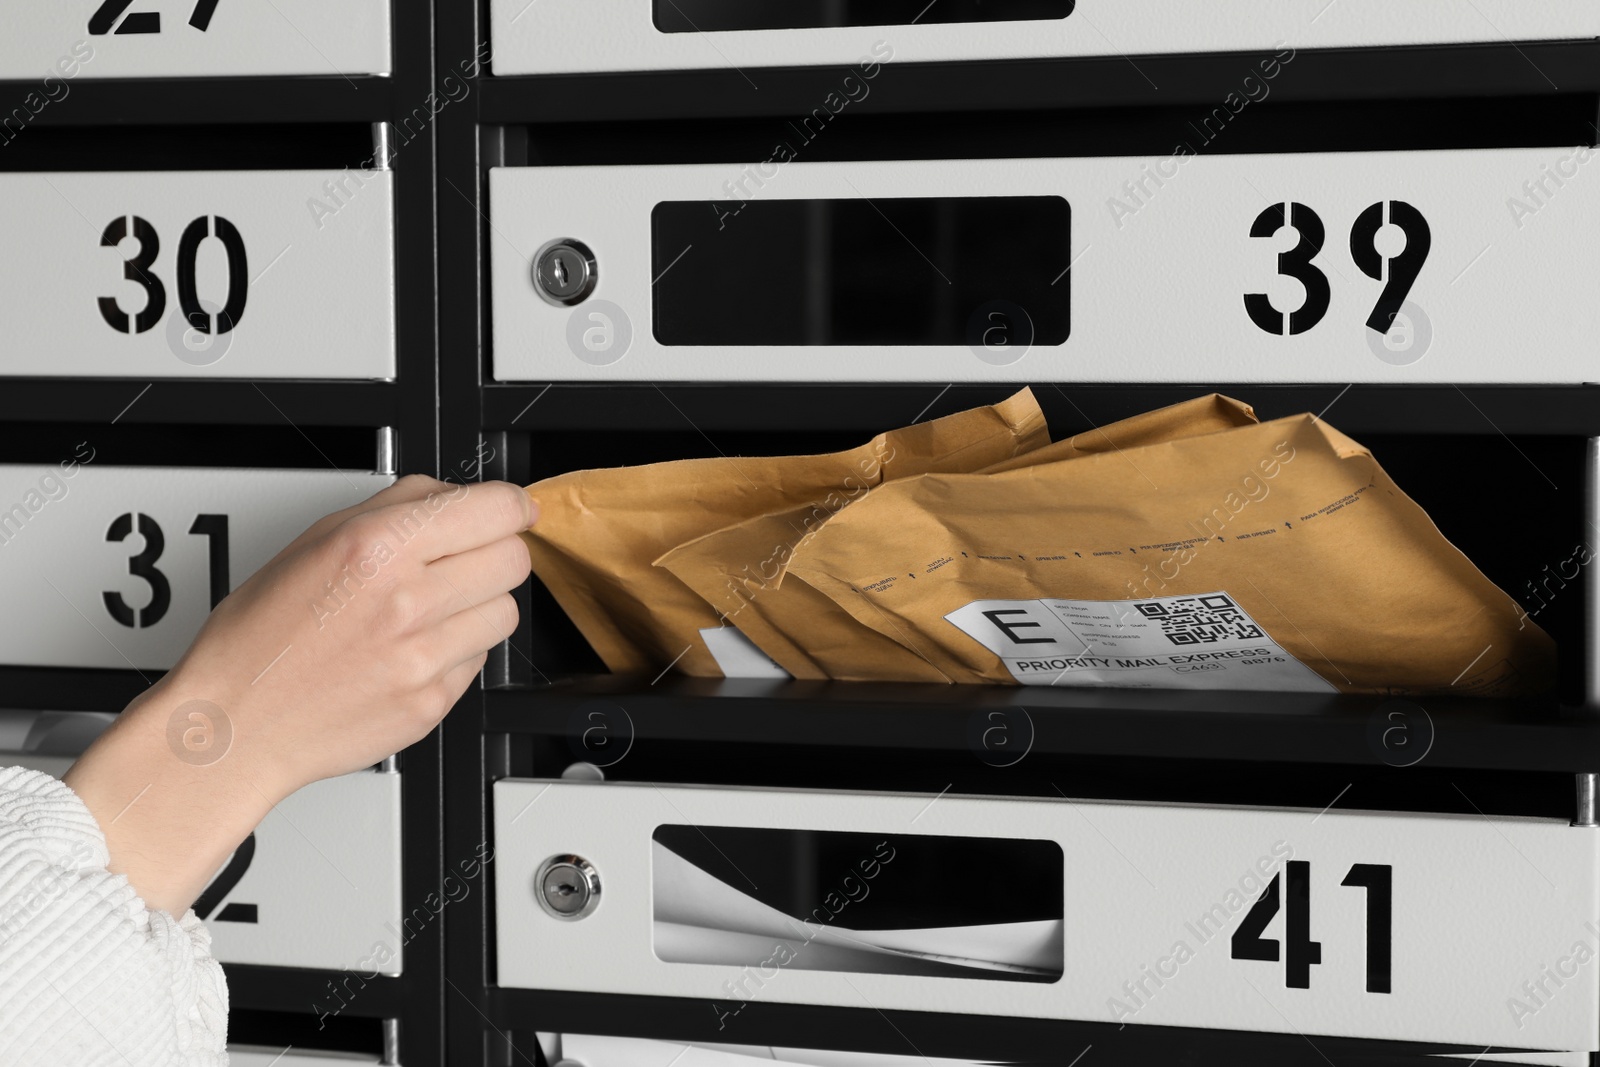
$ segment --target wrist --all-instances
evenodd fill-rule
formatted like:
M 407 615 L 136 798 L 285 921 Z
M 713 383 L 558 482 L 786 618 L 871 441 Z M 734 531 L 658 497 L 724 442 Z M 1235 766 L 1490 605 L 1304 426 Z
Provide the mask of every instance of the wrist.
M 181 916 L 232 851 L 287 792 L 281 778 L 251 758 L 250 746 L 234 732 L 235 721 L 217 703 L 197 694 L 204 690 L 173 672 L 137 699 L 71 769 L 65 778 L 96 819 L 107 842 L 112 872 L 124 874 L 149 907 Z
M 281 739 L 265 736 L 273 721 L 260 705 L 269 694 L 230 682 L 225 684 L 185 659 L 131 704 L 124 714 L 160 743 L 161 750 L 177 771 L 180 767 L 193 778 L 215 778 L 260 800 L 270 808 L 304 785 L 280 750 Z

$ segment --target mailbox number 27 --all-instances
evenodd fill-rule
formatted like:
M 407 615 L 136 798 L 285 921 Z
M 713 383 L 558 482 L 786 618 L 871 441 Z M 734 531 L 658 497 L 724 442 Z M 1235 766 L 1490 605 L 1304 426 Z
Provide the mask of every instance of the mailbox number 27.
M 91 17 L 88 24 L 88 32 L 92 35 L 103 35 L 114 32 L 112 28 L 127 9 L 132 6 L 133 0 L 104 0 Z M 149 34 L 161 32 L 161 16 L 159 12 L 133 12 L 128 14 L 114 30 L 115 34 Z M 189 25 L 203 32 L 207 31 L 219 0 L 198 0 L 188 21 Z

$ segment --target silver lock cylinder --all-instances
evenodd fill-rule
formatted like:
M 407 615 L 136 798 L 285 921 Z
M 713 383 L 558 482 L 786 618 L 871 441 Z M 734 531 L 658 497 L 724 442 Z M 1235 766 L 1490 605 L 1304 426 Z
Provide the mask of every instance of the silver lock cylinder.
M 549 858 L 540 867 L 534 879 L 534 894 L 544 910 L 553 917 L 564 920 L 575 920 L 583 918 L 592 913 L 599 904 L 601 884 L 597 870 L 584 858 L 574 855 L 557 855 Z
M 561 238 L 548 242 L 540 248 L 533 261 L 532 276 L 536 291 L 546 302 L 563 307 L 575 305 L 587 298 L 594 290 L 597 280 L 597 265 L 592 251 L 582 242 L 569 238 Z

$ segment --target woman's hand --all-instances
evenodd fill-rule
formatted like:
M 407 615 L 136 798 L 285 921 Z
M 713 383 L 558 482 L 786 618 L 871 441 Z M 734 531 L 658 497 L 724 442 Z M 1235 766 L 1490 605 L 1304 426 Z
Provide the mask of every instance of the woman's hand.
M 129 707 L 65 777 L 106 832 L 114 871 L 125 873 L 149 906 L 181 915 L 231 852 L 278 801 L 310 782 L 370 766 L 427 735 L 481 670 L 488 649 L 512 634 L 519 614 L 510 592 L 529 575 L 529 556 L 517 533 L 533 525 L 538 509 L 522 490 L 505 482 L 454 485 L 412 475 L 355 508 L 323 518 L 217 606 L 180 664 Z

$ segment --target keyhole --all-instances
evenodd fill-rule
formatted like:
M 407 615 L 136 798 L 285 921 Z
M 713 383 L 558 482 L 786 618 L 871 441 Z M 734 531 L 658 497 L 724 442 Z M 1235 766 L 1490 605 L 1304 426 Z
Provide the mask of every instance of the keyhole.
M 557 894 L 564 898 L 572 895 L 577 892 L 577 887 L 569 883 L 561 883 L 556 888 Z
M 557 256 L 553 261 L 552 272 L 559 287 L 566 287 L 568 280 L 568 273 L 563 257 Z

